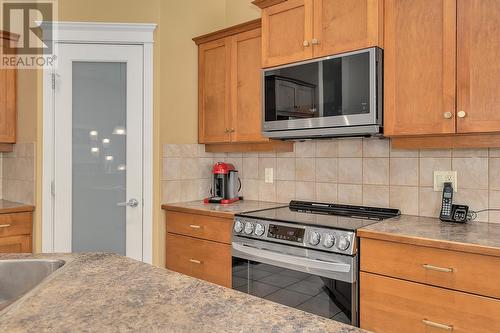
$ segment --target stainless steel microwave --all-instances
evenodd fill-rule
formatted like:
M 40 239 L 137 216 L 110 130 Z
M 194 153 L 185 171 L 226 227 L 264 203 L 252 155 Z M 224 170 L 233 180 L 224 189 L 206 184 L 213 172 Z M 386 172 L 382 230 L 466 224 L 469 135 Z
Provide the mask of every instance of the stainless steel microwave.
M 263 70 L 263 133 L 266 137 L 281 139 L 299 139 L 324 137 L 367 136 L 383 134 L 382 90 L 383 82 L 383 57 L 382 50 L 377 47 L 361 50 Z

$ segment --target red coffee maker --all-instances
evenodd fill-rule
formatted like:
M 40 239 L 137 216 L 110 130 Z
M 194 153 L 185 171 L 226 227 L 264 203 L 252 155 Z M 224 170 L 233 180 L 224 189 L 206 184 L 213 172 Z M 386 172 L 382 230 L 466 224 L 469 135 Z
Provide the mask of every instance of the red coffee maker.
M 242 199 L 238 194 L 241 189 L 241 182 L 238 176 L 238 172 L 235 168 L 233 164 L 221 162 L 217 162 L 213 168 L 213 179 L 211 191 L 210 190 L 211 197 L 204 199 L 204 203 L 214 203 L 227 204 L 235 202 Z

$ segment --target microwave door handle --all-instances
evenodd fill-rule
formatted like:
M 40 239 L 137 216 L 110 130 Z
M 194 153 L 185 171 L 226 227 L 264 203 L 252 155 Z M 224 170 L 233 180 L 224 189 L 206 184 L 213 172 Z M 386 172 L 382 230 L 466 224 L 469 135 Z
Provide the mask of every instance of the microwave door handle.
M 288 255 L 272 251 L 260 249 L 248 246 L 243 245 L 233 242 L 232 245 L 233 249 L 240 252 L 257 257 L 277 261 L 284 263 L 295 265 L 299 265 L 307 267 L 335 272 L 350 272 L 351 268 L 351 265 L 343 263 L 318 260 L 295 256 Z

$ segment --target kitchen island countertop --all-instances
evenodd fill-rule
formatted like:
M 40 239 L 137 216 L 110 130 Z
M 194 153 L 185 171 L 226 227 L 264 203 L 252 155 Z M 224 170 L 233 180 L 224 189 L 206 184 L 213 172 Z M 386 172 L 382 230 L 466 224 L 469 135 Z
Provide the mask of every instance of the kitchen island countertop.
M 31 258 L 63 259 L 67 263 L 23 297 L 0 313 L 0 332 L 193 332 L 324 332 L 347 333 L 365 332 L 360 329 L 307 313 L 164 269 L 156 267 L 114 254 L 90 253 L 91 254 L 34 255 L 20 254 L 0 255 L 0 259 Z

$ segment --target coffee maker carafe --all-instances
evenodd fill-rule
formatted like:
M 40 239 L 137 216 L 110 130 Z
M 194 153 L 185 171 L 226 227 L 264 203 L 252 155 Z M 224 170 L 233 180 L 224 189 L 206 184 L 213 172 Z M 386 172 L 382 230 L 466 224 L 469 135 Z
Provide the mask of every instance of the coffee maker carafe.
M 235 202 L 242 199 L 238 194 L 241 188 L 241 182 L 238 176 L 238 172 L 231 163 L 218 162 L 213 166 L 212 177 L 211 197 L 204 199 L 204 203 L 216 203 L 227 204 Z

